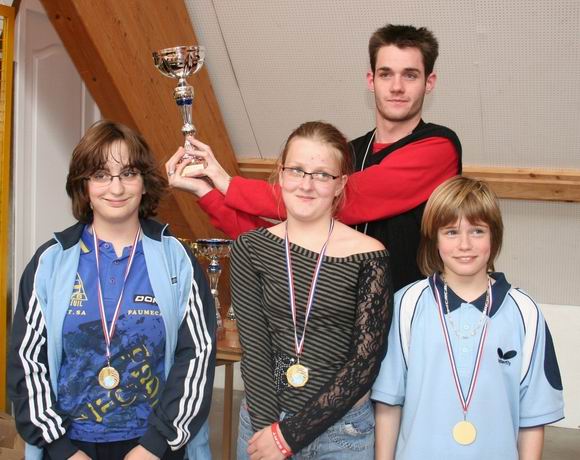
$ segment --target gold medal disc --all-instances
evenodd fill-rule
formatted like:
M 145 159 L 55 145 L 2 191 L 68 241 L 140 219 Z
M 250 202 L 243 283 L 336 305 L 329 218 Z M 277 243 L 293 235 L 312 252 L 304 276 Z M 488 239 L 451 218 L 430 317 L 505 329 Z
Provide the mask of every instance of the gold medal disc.
M 463 420 L 457 423 L 453 428 L 453 438 L 458 444 L 463 445 L 470 445 L 475 441 L 477 432 L 475 426 L 471 422 Z
M 120 381 L 120 377 L 118 371 L 114 368 L 110 366 L 106 366 L 99 371 L 98 379 L 99 383 L 104 389 L 111 390 L 118 386 Z
M 287 369 L 286 375 L 289 385 L 296 388 L 303 387 L 308 381 L 308 368 L 300 364 L 294 364 Z

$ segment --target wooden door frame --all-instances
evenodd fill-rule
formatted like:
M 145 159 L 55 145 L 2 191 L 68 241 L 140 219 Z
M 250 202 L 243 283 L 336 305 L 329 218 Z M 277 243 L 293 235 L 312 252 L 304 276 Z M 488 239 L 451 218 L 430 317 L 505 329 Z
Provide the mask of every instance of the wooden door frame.
M 8 291 L 10 283 L 10 259 L 11 211 L 10 207 L 11 189 L 11 157 L 12 123 L 13 69 L 14 29 L 15 9 L 4 5 L 0 5 L 0 15 L 4 20 L 2 39 L 1 86 L 0 90 L 4 96 L 0 100 L 3 104 L 4 116 L 0 121 L 2 137 L 1 141 L 2 147 L 0 159 L 0 291 L 0 331 L 2 331 L 0 343 L 0 411 L 6 412 L 8 408 L 6 393 L 7 359 L 7 349 L 9 332 L 8 319 L 11 315 L 11 301 Z

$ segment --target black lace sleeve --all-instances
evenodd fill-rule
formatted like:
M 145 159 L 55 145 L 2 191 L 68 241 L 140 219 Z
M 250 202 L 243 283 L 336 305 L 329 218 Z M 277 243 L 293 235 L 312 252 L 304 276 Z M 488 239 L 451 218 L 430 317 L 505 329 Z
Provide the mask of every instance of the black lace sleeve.
M 388 331 L 391 323 L 393 304 L 393 291 L 388 256 L 364 260 L 360 267 L 355 321 L 351 349 L 347 360 L 344 365 L 335 375 L 305 406 L 303 410 L 279 423 L 283 436 L 293 452 L 297 452 L 309 444 L 340 419 L 369 391 L 377 375 L 386 352 Z

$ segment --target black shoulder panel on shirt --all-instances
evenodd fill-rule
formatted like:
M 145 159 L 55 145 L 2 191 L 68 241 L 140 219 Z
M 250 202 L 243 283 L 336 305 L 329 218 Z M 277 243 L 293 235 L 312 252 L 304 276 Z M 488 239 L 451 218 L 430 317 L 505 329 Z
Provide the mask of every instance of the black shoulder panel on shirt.
M 458 174 L 461 174 L 462 168 L 462 147 L 459 139 L 456 133 L 452 130 L 444 126 L 431 123 L 426 123 L 421 119 L 419 123 L 416 127 L 410 134 L 391 144 L 381 151 L 374 154 L 369 162 L 365 162 L 365 167 L 374 164 L 378 164 L 387 156 L 391 153 L 411 143 L 431 137 L 442 137 L 447 139 L 452 142 L 456 149 L 458 154 Z M 367 147 L 372 137 L 375 130 L 372 130 L 364 135 L 350 142 L 354 155 L 356 170 L 360 170 L 362 166 L 361 162 L 364 156 Z
M 563 387 L 554 347 L 552 337 L 547 324 L 545 326 L 545 345 L 544 366 L 544 370 L 547 380 L 554 389 L 562 391 Z

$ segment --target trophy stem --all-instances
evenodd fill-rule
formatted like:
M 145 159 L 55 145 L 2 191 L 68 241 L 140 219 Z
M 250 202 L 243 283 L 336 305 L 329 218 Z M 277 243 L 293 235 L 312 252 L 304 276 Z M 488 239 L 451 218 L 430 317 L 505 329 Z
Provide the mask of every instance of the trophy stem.
M 212 257 L 209 265 L 207 269 L 210 287 L 211 292 L 213 297 L 216 310 L 216 317 L 218 333 L 218 339 L 221 339 L 225 337 L 225 332 L 220 310 L 220 302 L 218 296 L 218 286 L 219 280 L 222 270 L 218 258 Z

